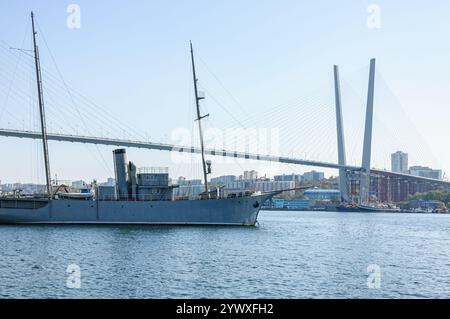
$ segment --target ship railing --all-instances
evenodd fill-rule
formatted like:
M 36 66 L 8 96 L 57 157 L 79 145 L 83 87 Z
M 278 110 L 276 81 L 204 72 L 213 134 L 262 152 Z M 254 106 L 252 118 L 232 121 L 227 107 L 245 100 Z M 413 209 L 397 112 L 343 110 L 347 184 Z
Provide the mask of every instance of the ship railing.
M 46 203 L 35 199 L 31 199 L 24 201 L 24 199 L 18 198 L 0 198 L 0 209 L 2 208 L 17 209 L 29 209 L 33 210 L 44 207 Z
M 123 201 L 130 202 L 151 201 L 170 201 L 173 199 L 172 196 L 158 195 L 159 194 L 152 195 L 146 194 L 148 195 L 134 195 L 122 196 L 122 197 L 114 195 L 102 195 L 97 197 L 97 200 L 102 201 Z
M 211 199 L 224 198 L 239 198 L 249 196 L 254 193 L 252 190 L 244 190 L 242 191 L 226 193 L 220 196 L 211 196 L 210 198 L 202 197 L 201 194 L 192 195 L 187 195 L 183 194 L 181 195 L 163 194 L 165 193 L 157 194 L 132 194 L 120 196 L 113 194 L 103 194 L 97 195 L 96 199 L 99 201 L 125 201 L 129 202 L 144 201 L 169 201 L 176 200 L 174 201 L 185 200 Z
M 138 174 L 168 174 L 169 172 L 169 168 L 167 167 L 140 167 L 142 168 L 138 168 Z
M 199 195 L 193 196 L 180 196 L 148 195 L 140 195 L 132 196 L 134 195 L 120 197 L 115 195 L 102 195 L 96 197 L 96 200 L 101 201 L 120 201 L 131 202 L 154 201 L 172 201 L 193 200 L 197 200 L 202 198 Z M 243 194 L 241 194 L 235 197 L 243 197 Z

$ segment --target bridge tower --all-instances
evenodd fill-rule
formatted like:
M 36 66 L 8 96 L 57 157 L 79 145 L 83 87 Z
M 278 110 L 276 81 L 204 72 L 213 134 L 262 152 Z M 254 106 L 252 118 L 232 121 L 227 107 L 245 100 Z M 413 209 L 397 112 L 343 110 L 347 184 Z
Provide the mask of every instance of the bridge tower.
M 346 161 L 345 144 L 343 122 L 341 103 L 340 81 L 339 78 L 339 69 L 337 65 L 334 65 L 334 80 L 335 96 L 336 118 L 337 135 L 338 157 L 338 164 L 346 167 Z M 348 185 L 347 176 L 347 171 L 343 168 L 339 168 L 339 184 L 341 196 L 341 200 L 347 202 L 349 199 Z
M 374 99 L 375 65 L 375 59 L 371 59 L 370 64 L 369 82 L 368 91 L 367 104 L 365 124 L 365 128 L 363 149 L 362 162 L 362 169 L 360 177 L 360 203 L 368 203 L 369 198 L 370 178 L 371 155 L 372 139 L 373 117 Z

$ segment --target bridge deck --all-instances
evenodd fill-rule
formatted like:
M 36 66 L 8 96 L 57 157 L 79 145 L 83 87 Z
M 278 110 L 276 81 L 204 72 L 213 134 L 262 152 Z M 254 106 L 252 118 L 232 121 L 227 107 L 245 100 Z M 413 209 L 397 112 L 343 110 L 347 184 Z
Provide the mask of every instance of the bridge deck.
M 48 133 L 48 139 L 55 141 L 92 144 L 105 145 L 156 150 L 164 151 L 201 154 L 201 148 L 181 146 L 170 144 L 125 140 L 96 137 L 79 136 L 62 134 Z M 253 160 L 283 163 L 335 169 L 344 169 L 350 171 L 362 171 L 361 167 L 324 162 L 307 160 L 280 156 L 255 154 L 236 151 L 207 149 L 205 151 L 208 155 L 228 157 Z M 377 174 L 387 174 L 398 177 L 430 182 L 450 187 L 450 182 L 403 174 L 382 170 L 371 169 L 371 172 Z M 42 139 L 42 133 L 30 131 L 12 130 L 0 129 L 0 136 L 11 137 L 37 139 Z

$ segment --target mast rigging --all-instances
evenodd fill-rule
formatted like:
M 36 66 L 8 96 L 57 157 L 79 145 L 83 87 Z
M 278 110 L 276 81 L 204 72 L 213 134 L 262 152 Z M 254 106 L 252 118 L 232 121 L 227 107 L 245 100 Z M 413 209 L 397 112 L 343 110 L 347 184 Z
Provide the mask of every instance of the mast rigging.
M 51 184 L 50 165 L 49 161 L 48 144 L 46 124 L 45 115 L 45 111 L 43 97 L 41 69 L 40 66 L 39 51 L 38 47 L 36 43 L 36 36 L 37 32 L 35 30 L 34 15 L 31 11 L 32 29 L 33 36 L 34 56 L 36 72 L 36 77 L 38 93 L 38 97 L 40 116 L 43 146 L 44 158 L 46 181 L 47 194 L 49 199 L 53 197 Z
M 196 103 L 197 117 L 196 121 L 198 121 L 199 134 L 200 138 L 201 154 L 203 170 L 204 183 L 206 196 L 209 198 L 209 191 L 208 182 L 207 178 L 208 172 L 207 164 L 205 160 L 205 155 L 203 135 L 201 121 L 204 118 L 210 116 L 207 114 L 201 117 L 200 108 L 200 100 L 204 99 L 204 97 L 200 97 L 198 92 L 198 88 L 197 84 L 198 80 L 196 76 L 195 64 L 194 57 L 193 46 L 191 41 L 190 44 L 191 56 L 193 76 L 195 96 Z

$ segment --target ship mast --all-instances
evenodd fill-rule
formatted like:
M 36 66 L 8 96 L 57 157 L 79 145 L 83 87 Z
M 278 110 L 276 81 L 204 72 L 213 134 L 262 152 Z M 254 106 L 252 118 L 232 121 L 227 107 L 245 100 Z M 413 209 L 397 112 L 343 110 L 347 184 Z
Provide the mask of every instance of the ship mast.
M 195 96 L 196 103 L 197 117 L 199 132 L 201 148 L 201 152 L 203 171 L 204 178 L 205 194 L 209 199 L 209 192 L 207 176 L 208 174 L 207 164 L 205 160 L 204 144 L 202 128 L 201 121 L 204 118 L 209 116 L 209 114 L 201 116 L 200 109 L 200 100 L 205 98 L 199 96 L 197 84 L 198 80 L 196 76 L 195 64 L 194 57 L 192 42 L 190 42 L 191 55 L 192 65 L 193 76 Z
M 37 87 L 38 91 L 38 96 L 40 116 L 42 135 L 44 158 L 46 181 L 46 185 L 48 198 L 52 199 L 51 179 L 50 170 L 49 160 L 48 145 L 44 105 L 42 87 L 42 81 L 40 63 L 39 55 L 39 51 L 38 47 L 36 43 L 36 36 L 37 32 L 35 30 L 34 15 L 31 11 L 32 28 L 33 38 L 34 52 L 34 56 L 36 72 Z

